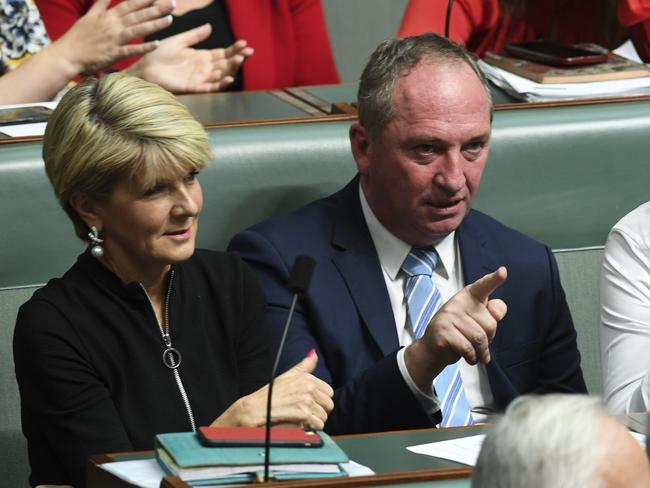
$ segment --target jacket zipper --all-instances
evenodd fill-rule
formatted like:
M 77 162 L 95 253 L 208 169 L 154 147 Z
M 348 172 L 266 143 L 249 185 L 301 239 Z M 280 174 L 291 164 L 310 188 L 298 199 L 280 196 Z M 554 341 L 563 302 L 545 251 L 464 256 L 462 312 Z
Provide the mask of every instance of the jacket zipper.
M 179 351 L 172 347 L 172 343 L 171 336 L 169 332 L 169 305 L 174 275 L 174 270 L 171 269 L 168 287 L 166 295 L 164 310 L 164 322 L 161 328 L 159 324 L 164 345 L 167 348 L 163 352 L 162 361 L 172 372 L 180 394 L 186 409 L 190 424 L 193 432 L 196 432 L 194 417 L 192 409 L 178 369 L 181 362 L 181 356 Z M 140 285 L 148 300 L 155 317 L 156 317 L 152 302 L 144 286 L 140 282 Z

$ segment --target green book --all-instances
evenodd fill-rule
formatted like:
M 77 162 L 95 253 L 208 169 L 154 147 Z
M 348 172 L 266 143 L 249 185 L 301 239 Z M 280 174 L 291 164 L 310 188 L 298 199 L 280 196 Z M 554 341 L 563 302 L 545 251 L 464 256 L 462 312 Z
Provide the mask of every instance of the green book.
M 206 447 L 201 444 L 194 433 L 190 432 L 160 434 L 156 436 L 156 458 L 165 471 L 195 485 L 208 483 L 251 482 L 263 475 L 264 447 Z M 339 464 L 349 461 L 347 456 L 326 433 L 318 432 L 323 440 L 322 447 L 272 447 L 270 451 L 271 463 L 270 476 L 275 479 L 316 478 L 345 476 L 345 472 L 341 470 Z

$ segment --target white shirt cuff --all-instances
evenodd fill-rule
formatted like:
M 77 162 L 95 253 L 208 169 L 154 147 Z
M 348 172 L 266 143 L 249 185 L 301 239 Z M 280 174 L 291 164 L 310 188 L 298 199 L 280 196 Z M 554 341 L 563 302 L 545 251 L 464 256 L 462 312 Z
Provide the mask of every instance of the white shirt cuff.
M 418 402 L 428 414 L 432 415 L 440 409 L 440 400 L 434 395 L 433 388 L 433 384 L 427 392 L 422 391 L 414 382 L 409 373 L 406 367 L 404 358 L 405 348 L 401 348 L 397 353 L 397 359 L 398 367 L 406 383 Z

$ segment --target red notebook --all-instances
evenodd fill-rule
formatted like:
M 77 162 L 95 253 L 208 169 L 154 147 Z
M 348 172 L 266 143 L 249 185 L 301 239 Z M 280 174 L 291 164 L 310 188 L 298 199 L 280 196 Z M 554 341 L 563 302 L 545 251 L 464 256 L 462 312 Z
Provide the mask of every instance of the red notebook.
M 199 428 L 197 435 L 200 441 L 204 446 L 213 447 L 259 447 L 264 445 L 265 435 L 265 427 L 204 427 Z M 273 427 L 270 429 L 271 435 L 271 446 L 276 447 L 322 447 L 323 441 L 317 432 L 296 427 Z

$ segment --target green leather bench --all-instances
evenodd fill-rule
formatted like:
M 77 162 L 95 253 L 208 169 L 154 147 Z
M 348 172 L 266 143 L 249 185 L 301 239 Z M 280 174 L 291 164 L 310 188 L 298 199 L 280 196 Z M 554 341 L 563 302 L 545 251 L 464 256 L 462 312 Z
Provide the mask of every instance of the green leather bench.
M 647 162 L 650 146 L 650 102 L 571 107 L 496 111 L 491 154 L 475 206 L 511 226 L 548 244 L 555 250 L 602 246 L 609 229 L 617 219 L 646 199 L 649 168 Z M 205 193 L 205 205 L 199 242 L 204 247 L 222 249 L 236 231 L 273 214 L 287 210 L 329 193 L 343 185 L 355 172 L 347 140 L 348 122 L 314 122 L 296 124 L 214 129 L 209 131 L 215 160 L 201 175 Z M 73 236 L 71 225 L 55 201 L 42 167 L 40 142 L 0 145 L 0 222 L 5 228 L 0 234 L 0 288 L 41 283 L 65 271 L 83 245 Z
M 650 102 L 500 111 L 495 112 L 492 152 L 475 206 L 506 223 L 550 245 L 555 251 L 578 332 L 584 372 L 590 392 L 601 392 L 597 329 L 598 277 L 602 248 L 609 229 L 623 215 L 648 199 L 650 139 Z M 209 134 L 214 150 L 214 163 L 200 175 L 206 198 L 198 240 L 201 247 L 224 249 L 231 236 L 239 230 L 278 212 L 284 212 L 337 190 L 354 175 L 355 169 L 347 141 L 348 122 L 312 122 L 283 125 L 210 129 Z M 0 145 L 0 325 L 0 449 L 5 454 L 0 462 L 0 478 L 6 486 L 20 486 L 27 474 L 26 457 L 19 424 L 18 399 L 13 372 L 11 341 L 16 311 L 37 286 L 65 271 L 85 246 L 74 237 L 72 226 L 56 202 L 42 167 L 40 142 Z

